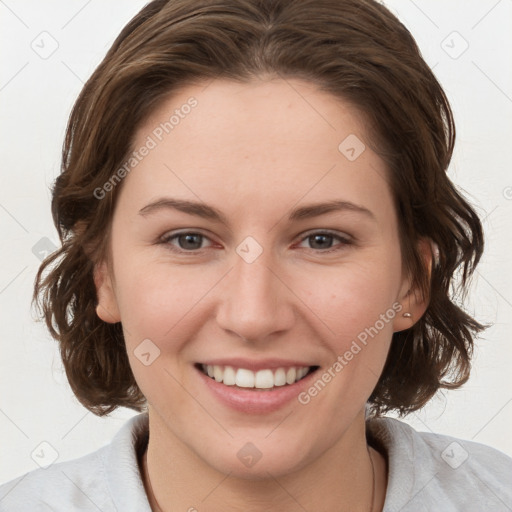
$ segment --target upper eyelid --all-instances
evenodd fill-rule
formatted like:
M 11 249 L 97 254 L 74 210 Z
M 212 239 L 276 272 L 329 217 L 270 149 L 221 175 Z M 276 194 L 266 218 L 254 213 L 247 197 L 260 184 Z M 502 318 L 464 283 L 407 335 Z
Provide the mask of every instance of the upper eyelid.
M 300 239 L 306 238 L 313 235 L 318 234 L 326 234 L 330 235 L 334 237 L 351 239 L 355 238 L 347 233 L 329 229 L 314 229 L 309 231 L 304 232 L 299 235 Z
M 200 230 L 192 230 L 188 229 L 190 230 L 186 230 L 175 232 L 167 232 L 158 239 L 162 242 L 167 243 L 172 240 L 177 238 L 177 237 L 189 234 L 194 234 L 199 235 L 207 239 L 211 242 L 214 242 L 211 237 Z M 186 252 L 192 252 L 191 250 Z

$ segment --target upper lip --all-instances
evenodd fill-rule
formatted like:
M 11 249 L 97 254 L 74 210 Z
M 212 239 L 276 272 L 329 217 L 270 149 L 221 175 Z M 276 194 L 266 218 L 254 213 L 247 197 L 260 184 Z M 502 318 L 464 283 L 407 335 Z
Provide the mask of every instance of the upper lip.
M 310 363 L 285 359 L 270 359 L 258 360 L 242 358 L 230 358 L 228 359 L 224 358 L 222 359 L 212 359 L 200 362 L 199 364 L 216 366 L 230 366 L 236 368 L 241 368 L 256 371 L 266 369 L 288 368 L 293 367 L 306 367 L 317 366 Z

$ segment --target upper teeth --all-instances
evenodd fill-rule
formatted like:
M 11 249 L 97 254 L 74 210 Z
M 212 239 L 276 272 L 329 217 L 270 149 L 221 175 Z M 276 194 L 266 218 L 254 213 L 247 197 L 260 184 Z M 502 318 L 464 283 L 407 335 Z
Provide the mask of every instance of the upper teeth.
M 309 371 L 310 367 L 291 367 L 285 368 L 281 367 L 274 370 L 269 369 L 265 369 L 254 372 L 248 369 L 240 368 L 236 369 L 230 366 L 206 365 L 202 365 L 203 372 L 213 378 L 218 382 L 222 382 L 226 385 L 235 385 L 240 387 L 266 389 L 276 386 L 283 386 L 287 384 L 291 384 L 303 378 Z

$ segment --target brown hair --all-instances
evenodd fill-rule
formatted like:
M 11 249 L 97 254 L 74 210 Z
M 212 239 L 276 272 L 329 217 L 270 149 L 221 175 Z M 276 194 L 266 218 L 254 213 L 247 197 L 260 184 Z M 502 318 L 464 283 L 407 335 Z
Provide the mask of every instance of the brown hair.
M 460 277 L 458 290 L 463 292 L 483 250 L 483 236 L 479 218 L 446 176 L 456 136 L 452 114 L 443 90 L 422 57 L 411 34 L 385 7 L 372 0 L 156 0 L 147 5 L 128 23 L 84 87 L 71 113 L 63 150 L 62 171 L 53 188 L 52 213 L 63 246 L 43 262 L 36 277 L 34 295 L 53 337 L 59 341 L 62 358 L 71 387 L 82 404 L 97 415 L 107 414 L 120 405 L 142 411 L 145 401 L 129 365 L 121 324 L 107 324 L 96 316 L 97 295 L 93 279 L 94 264 L 105 257 L 114 205 L 122 183 L 100 200 L 95 192 L 111 179 L 130 153 L 136 127 L 171 93 L 189 84 L 219 77 L 245 82 L 264 75 L 305 80 L 357 107 L 371 127 L 371 143 L 386 162 L 398 216 L 404 265 L 419 290 L 430 298 L 426 313 L 412 328 L 394 334 L 385 367 L 369 402 L 376 415 L 394 409 L 404 414 L 422 407 L 439 388 L 456 388 L 468 380 L 474 335 L 483 327 L 456 305 L 454 282 L 456 270 Z M 429 277 L 418 248 L 419 239 L 432 239 L 439 247 L 439 258 Z

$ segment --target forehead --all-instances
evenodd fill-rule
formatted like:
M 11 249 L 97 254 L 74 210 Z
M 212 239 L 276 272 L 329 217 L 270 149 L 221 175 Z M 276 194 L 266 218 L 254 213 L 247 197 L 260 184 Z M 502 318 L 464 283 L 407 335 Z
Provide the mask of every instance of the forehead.
M 243 152 L 245 156 L 266 158 L 286 154 L 290 157 L 299 152 L 301 144 L 311 151 L 311 159 L 326 155 L 326 151 L 338 157 L 338 143 L 350 134 L 365 138 L 362 114 L 354 107 L 326 92 L 322 92 L 313 84 L 298 80 L 268 79 L 242 83 L 225 80 L 217 80 L 183 88 L 161 104 L 137 131 L 137 138 L 141 141 L 146 135 L 151 134 L 170 148 L 180 146 L 186 149 L 201 149 L 205 153 L 209 150 L 210 158 L 222 158 Z M 229 146 L 218 145 L 219 141 L 228 140 L 237 143 Z
M 162 102 L 137 130 L 133 150 L 149 147 L 126 180 L 127 194 L 145 199 L 167 193 L 185 198 L 209 198 L 219 206 L 227 206 L 237 199 L 253 205 L 262 206 L 265 198 L 270 206 L 290 206 L 305 197 L 309 200 L 324 199 L 327 194 L 361 203 L 374 202 L 376 194 L 381 196 L 387 192 L 386 173 L 383 161 L 369 148 L 363 117 L 356 108 L 304 81 L 276 79 L 241 83 L 224 80 L 216 80 L 186 87 Z

